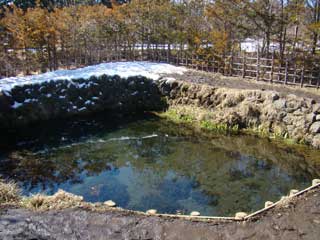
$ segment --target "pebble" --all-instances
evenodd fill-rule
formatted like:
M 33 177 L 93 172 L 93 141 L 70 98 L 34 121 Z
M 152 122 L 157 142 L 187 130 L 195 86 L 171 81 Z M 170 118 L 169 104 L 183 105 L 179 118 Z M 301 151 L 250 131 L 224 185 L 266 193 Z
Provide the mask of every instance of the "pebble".
M 312 186 L 316 186 L 316 185 L 320 184 L 320 179 L 314 179 L 312 182 Z
M 300 190 L 293 189 L 291 190 L 290 191 L 289 196 L 292 196 L 298 193 L 299 191 Z
M 269 207 L 274 204 L 274 203 L 270 201 L 266 201 L 268 202 L 265 202 L 265 208 Z
M 194 211 L 189 214 L 192 216 L 200 216 L 201 215 L 200 212 Z
M 109 207 L 116 207 L 116 203 L 111 200 L 107 200 L 109 201 L 104 202 L 104 206 L 105 205 Z
M 146 213 L 150 215 L 154 215 L 157 214 L 157 210 L 153 209 L 151 209 L 146 212 Z
M 237 220 L 241 220 L 245 218 L 247 215 L 248 217 L 248 214 L 244 212 L 239 212 L 235 214 L 235 219 Z

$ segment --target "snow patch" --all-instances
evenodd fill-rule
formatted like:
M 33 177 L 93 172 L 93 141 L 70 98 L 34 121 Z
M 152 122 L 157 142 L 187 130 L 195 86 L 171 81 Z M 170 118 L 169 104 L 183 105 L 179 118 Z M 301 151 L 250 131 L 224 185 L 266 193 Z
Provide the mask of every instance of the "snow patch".
M 24 103 L 19 103 L 15 101 L 13 105 L 12 104 L 12 108 L 16 109 L 24 105 L 22 104 Z
M 92 76 L 100 76 L 104 74 L 111 76 L 118 75 L 123 78 L 127 78 L 133 76 L 141 76 L 149 78 L 153 80 L 158 80 L 162 76 L 168 74 L 182 74 L 188 70 L 184 67 L 177 67 L 169 64 L 163 63 L 141 62 L 113 62 L 111 63 L 104 63 L 100 64 L 77 69 L 73 70 L 60 70 L 49 72 L 42 74 L 29 76 L 4 78 L 0 80 L 0 91 L 2 90 L 9 91 L 16 86 L 22 86 L 28 84 L 33 84 L 46 82 L 50 81 L 65 80 L 69 80 L 70 82 L 69 87 L 74 84 L 71 79 L 88 79 Z M 81 88 L 88 86 L 88 82 L 76 85 Z

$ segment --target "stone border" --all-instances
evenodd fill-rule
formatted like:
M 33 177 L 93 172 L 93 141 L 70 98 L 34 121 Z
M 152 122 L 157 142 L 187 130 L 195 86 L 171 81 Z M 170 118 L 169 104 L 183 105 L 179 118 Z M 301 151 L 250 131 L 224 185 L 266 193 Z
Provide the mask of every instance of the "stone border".
M 129 209 L 130 212 L 142 215 L 149 216 L 155 216 L 167 218 L 175 218 L 187 220 L 198 221 L 205 221 L 209 222 L 214 220 L 227 221 L 234 221 L 239 222 L 244 221 L 248 221 L 263 214 L 269 210 L 274 208 L 277 206 L 282 204 L 284 200 L 288 200 L 289 201 L 305 193 L 320 187 L 320 179 L 314 179 L 312 182 L 312 186 L 309 187 L 300 191 L 296 192 L 298 190 L 291 190 L 290 193 L 294 193 L 295 194 L 290 194 L 287 196 L 282 197 L 280 200 L 250 214 L 249 215 L 245 213 L 240 212 L 235 214 L 235 217 L 228 217 L 206 216 L 195 216 L 189 215 L 167 214 L 159 214 L 155 212 L 157 211 L 153 209 L 146 212 L 134 211 L 130 211 Z M 120 210 L 124 210 L 126 209 L 122 209 Z

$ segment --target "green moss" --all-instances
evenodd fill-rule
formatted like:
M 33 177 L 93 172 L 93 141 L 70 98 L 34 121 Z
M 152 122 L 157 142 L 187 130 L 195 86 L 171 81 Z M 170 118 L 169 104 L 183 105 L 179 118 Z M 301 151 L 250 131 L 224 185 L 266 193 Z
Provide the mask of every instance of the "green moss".
M 231 126 L 225 123 L 216 123 L 211 120 L 216 118 L 213 113 L 209 110 L 198 107 L 192 106 L 186 106 L 179 105 L 175 106 L 170 106 L 166 112 L 161 113 L 157 113 L 158 116 L 165 118 L 175 123 L 188 125 L 199 130 L 224 134 L 240 134 L 240 133 L 258 136 L 264 138 L 268 138 L 280 142 L 282 141 L 283 143 L 293 145 L 293 144 L 308 145 L 304 138 L 299 140 L 291 138 L 288 132 L 284 130 L 281 126 L 277 126 L 271 131 L 269 127 L 261 125 L 257 127 L 251 127 L 243 129 L 244 128 L 240 129 L 239 125 Z
M 196 117 L 197 113 L 196 111 L 192 112 L 185 111 L 181 111 L 181 109 L 170 108 L 169 110 L 163 113 L 157 114 L 159 116 L 167 119 L 175 123 L 184 124 L 186 124 L 199 129 L 209 131 L 226 134 L 227 133 L 232 133 L 236 134 L 240 131 L 238 125 L 233 126 L 229 126 L 226 124 L 217 124 L 212 122 L 208 120 L 198 120 Z
M 207 120 L 202 120 L 204 121 L 200 121 L 200 127 L 203 129 L 216 132 L 223 133 L 238 133 L 239 131 L 239 127 L 238 125 L 230 126 L 226 125 L 228 124 L 216 124 Z
M 159 114 L 160 116 L 168 119 L 176 123 L 188 123 L 190 124 L 195 122 L 195 120 L 193 116 L 186 113 L 181 113 L 178 111 L 174 109 L 169 109 L 169 110 L 163 113 Z

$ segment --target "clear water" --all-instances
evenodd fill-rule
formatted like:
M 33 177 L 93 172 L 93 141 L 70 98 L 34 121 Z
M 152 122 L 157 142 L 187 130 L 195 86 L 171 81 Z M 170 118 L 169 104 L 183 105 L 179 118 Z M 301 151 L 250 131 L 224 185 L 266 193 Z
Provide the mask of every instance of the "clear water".
M 145 211 L 152 208 L 164 213 L 186 213 L 197 211 L 204 215 L 232 215 L 238 211 L 252 211 L 261 208 L 267 200 L 274 201 L 287 194 L 291 188 L 300 189 L 310 185 L 312 178 L 320 176 L 319 152 L 310 149 L 290 147 L 251 136 L 227 136 L 196 132 L 192 129 L 150 116 L 122 121 L 112 117 L 95 116 L 94 118 L 75 121 L 60 121 L 36 126 L 32 128 L 5 136 L 1 141 L 0 170 L 2 177 L 12 179 L 19 183 L 25 195 L 41 192 L 53 195 L 59 188 L 81 196 L 88 202 L 101 202 L 111 199 L 124 208 Z

